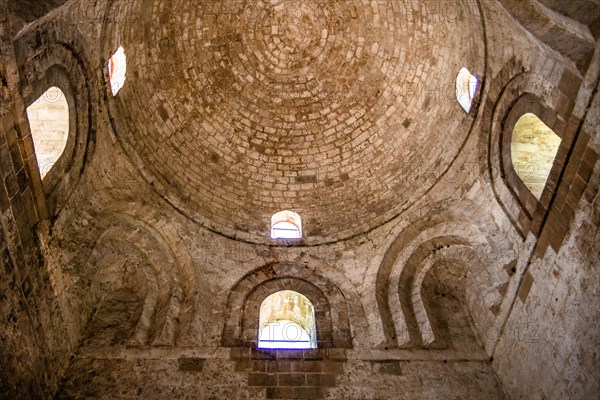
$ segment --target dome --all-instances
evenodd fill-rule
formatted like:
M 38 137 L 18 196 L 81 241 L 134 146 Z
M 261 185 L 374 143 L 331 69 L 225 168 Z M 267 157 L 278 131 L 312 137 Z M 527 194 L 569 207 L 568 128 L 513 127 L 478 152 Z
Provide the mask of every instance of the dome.
M 304 243 L 315 244 L 345 239 L 374 228 L 395 217 L 430 190 L 450 166 L 470 132 L 474 117 L 464 112 L 455 99 L 455 76 L 464 65 L 481 78 L 484 70 L 484 44 L 477 6 L 471 1 L 423 2 L 333 0 L 269 0 L 227 1 L 158 0 L 139 2 L 115 2 L 105 32 L 108 55 L 122 45 L 127 57 L 127 79 L 123 88 L 109 103 L 117 136 L 131 159 L 156 191 L 182 212 L 209 229 L 231 237 L 257 243 L 270 243 L 270 217 L 279 210 L 292 210 L 302 216 Z

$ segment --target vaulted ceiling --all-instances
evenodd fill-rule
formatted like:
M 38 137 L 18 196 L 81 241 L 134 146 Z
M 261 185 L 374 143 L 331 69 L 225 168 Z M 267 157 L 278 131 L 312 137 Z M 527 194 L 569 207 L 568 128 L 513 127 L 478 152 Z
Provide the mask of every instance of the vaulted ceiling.
M 469 135 L 474 117 L 466 114 L 455 100 L 455 77 L 463 65 L 482 78 L 485 62 L 483 30 L 475 1 L 434 2 L 287 0 L 248 2 L 179 0 L 134 2 L 124 0 L 113 3 L 106 28 L 106 54 L 123 45 L 127 56 L 127 82 L 111 103 L 111 115 L 126 151 L 150 183 L 177 208 L 209 228 L 229 236 L 253 242 L 268 242 L 270 215 L 285 208 L 298 212 L 303 218 L 306 242 L 319 243 L 346 238 L 373 228 L 398 215 L 431 188 L 446 171 Z

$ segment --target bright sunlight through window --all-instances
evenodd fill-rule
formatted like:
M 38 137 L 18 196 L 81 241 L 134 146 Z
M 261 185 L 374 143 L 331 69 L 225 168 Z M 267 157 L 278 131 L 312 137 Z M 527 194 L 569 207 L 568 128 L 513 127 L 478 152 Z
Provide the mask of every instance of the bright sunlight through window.
M 314 308 L 310 300 L 301 294 L 294 291 L 284 290 L 270 295 L 261 303 L 260 312 L 258 347 L 266 349 L 308 349 L 317 347 L 316 336 L 316 329 Z
M 271 238 L 276 239 L 297 239 L 302 237 L 302 228 L 300 216 L 296 213 L 291 211 L 285 210 L 286 211 L 281 211 L 273 215 L 271 219 Z

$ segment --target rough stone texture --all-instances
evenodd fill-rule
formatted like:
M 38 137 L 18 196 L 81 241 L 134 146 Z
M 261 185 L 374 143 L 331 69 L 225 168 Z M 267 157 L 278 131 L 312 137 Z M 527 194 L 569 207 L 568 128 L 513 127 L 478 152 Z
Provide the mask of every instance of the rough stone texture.
M 594 133 L 592 138 L 586 138 L 588 161 L 582 164 L 575 148 L 573 163 L 577 172 L 571 179 L 571 192 L 578 182 L 582 182 L 574 201 L 575 216 L 563 214 L 557 219 L 566 225 L 567 234 L 563 241 L 564 232 L 549 232 L 551 243 L 558 235 L 558 243 L 549 248 L 544 234 L 538 244 L 537 257 L 531 262 L 519 292 L 519 299 L 515 302 L 507 324 L 514 327 L 514 335 L 503 335 L 495 352 L 494 365 L 499 374 L 508 378 L 503 381 L 508 394 L 513 398 L 571 398 L 590 399 L 597 398 L 600 392 L 600 383 L 597 372 L 600 367 L 600 354 L 597 347 L 600 342 L 600 332 L 597 328 L 600 317 L 600 278 L 598 268 L 600 264 L 600 238 L 598 230 L 600 219 L 599 173 L 600 164 L 596 164 L 600 141 L 598 106 L 600 101 L 597 91 L 586 115 L 582 131 L 586 129 Z M 530 380 L 530 376 L 540 376 L 539 380 Z M 541 357 L 546 361 L 542 364 L 538 361 Z
M 8 16 L 2 11 L 0 19 L 0 175 L 2 179 L 0 186 L 0 397 L 8 399 L 27 398 L 51 398 L 57 388 L 61 376 L 77 344 L 64 338 L 66 322 L 53 295 L 40 243 L 36 231 L 37 224 L 45 215 L 44 203 L 38 202 L 41 184 L 33 151 L 33 143 L 25 115 L 25 105 L 17 89 L 18 81 L 14 51 L 10 43 Z
M 161 359 L 140 357 L 124 352 L 120 358 L 90 357 L 90 353 L 76 357 L 68 373 L 68 379 L 57 396 L 58 399 L 70 399 L 75 397 L 106 399 L 128 399 L 132 398 L 159 399 L 167 397 L 174 399 L 352 399 L 404 399 L 473 398 L 500 399 L 504 398 L 495 374 L 487 361 L 443 360 L 432 361 L 414 360 L 306 360 L 289 358 L 273 360 L 255 358 L 244 361 L 234 361 L 212 356 L 205 358 L 200 357 L 176 358 L 176 352 L 163 353 Z
M 173 2 L 167 7 L 159 2 L 150 7 L 146 3 L 121 1 L 112 6 L 107 27 L 107 47 L 117 42 L 127 50 L 128 74 L 132 82 L 142 78 L 148 85 L 126 84 L 109 108 L 125 149 L 155 188 L 183 212 L 212 229 L 243 240 L 266 242 L 271 214 L 288 208 L 302 215 L 305 243 L 316 243 L 345 238 L 381 224 L 409 206 L 435 183 L 456 155 L 470 129 L 471 119 L 452 102 L 455 76 L 465 62 L 480 76 L 484 75 L 481 23 L 475 3 L 467 1 L 444 1 L 444 13 L 461 18 L 474 28 L 466 30 L 452 18 L 443 18 L 438 2 L 356 1 L 277 1 Z M 453 139 L 442 146 L 430 145 L 445 132 L 452 132 Z M 411 183 L 423 179 L 417 189 Z M 170 30 L 159 29 L 166 23 Z
M 566 6 L 558 1 L 525 1 L 536 13 L 519 14 L 510 0 L 396 1 L 381 0 L 307 1 L 184 1 L 72 0 L 23 28 L 0 0 L 0 206 L 2 211 L 0 237 L 0 397 L 9 399 L 74 398 L 158 398 L 493 399 L 598 399 L 599 252 L 600 101 L 598 93 L 600 57 L 595 27 L 599 11 L 586 0 Z M 256 351 L 260 304 L 269 294 L 286 289 L 299 291 L 315 305 L 318 349 L 309 351 Z M 539 201 L 525 189 L 513 169 L 505 145 L 512 124 L 525 112 L 534 112 L 563 139 Z M 62 89 L 70 108 L 70 135 L 64 155 L 41 182 L 25 109 L 52 85 Z M 285 209 L 298 211 L 303 220 L 304 240 L 287 242 L 269 239 L 270 214 Z M 454 78 L 464 65 L 483 82 L 469 115 L 455 101 Z M 126 49 L 128 69 L 124 88 L 112 97 L 105 62 L 120 45 Z
M 51 11 L 67 2 L 67 0 L 6 0 L 6 9 L 12 31 L 16 33 L 19 30 L 24 26 L 42 17 Z

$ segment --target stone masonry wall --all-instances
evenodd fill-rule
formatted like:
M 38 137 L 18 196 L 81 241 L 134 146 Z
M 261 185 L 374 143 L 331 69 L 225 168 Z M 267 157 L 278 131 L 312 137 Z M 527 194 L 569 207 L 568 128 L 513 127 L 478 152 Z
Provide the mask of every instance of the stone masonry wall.
M 598 193 L 600 181 L 600 165 L 596 164 L 593 172 L 583 173 L 587 184 L 582 184 L 577 188 L 577 180 L 584 180 L 577 174 L 571 186 L 572 190 L 580 191 L 575 204 L 574 218 L 564 213 L 560 214 L 561 218 L 573 218 L 565 221 L 566 235 L 559 232 L 543 233 L 531 263 L 521 285 L 507 324 L 508 328 L 502 337 L 495 352 L 494 365 L 500 376 L 510 397 L 517 399 L 556 399 L 563 398 L 594 399 L 600 392 L 600 384 L 597 373 L 600 368 L 600 354 L 597 350 L 600 339 L 597 323 L 600 317 L 600 278 L 598 268 L 600 264 L 600 252 L 598 231 L 600 210 L 600 197 Z M 588 146 L 584 154 L 598 154 L 600 139 L 598 112 L 599 97 L 596 93 L 582 130 L 592 132 L 592 137 L 585 140 Z M 576 159 L 574 169 L 585 170 Z M 554 225 L 548 224 L 547 231 L 554 230 Z M 596 158 L 586 168 L 593 168 Z
M 598 168 L 597 163 L 599 133 L 598 106 L 598 46 L 589 67 L 580 73 L 563 56 L 555 57 L 549 50 L 550 40 L 545 44 L 532 39 L 528 32 L 516 36 L 514 31 L 524 29 L 518 21 L 503 21 L 507 25 L 514 24 L 514 30 L 495 31 L 488 45 L 494 78 L 488 95 L 497 113 L 502 95 L 516 100 L 520 92 L 540 96 L 548 109 L 542 115 L 546 117 L 556 113 L 563 116 L 563 143 L 568 139 L 569 145 L 559 150 L 560 163 L 545 186 L 553 188 L 532 211 L 529 217 L 523 211 L 510 223 L 504 218 L 503 229 L 510 230 L 515 227 L 522 232 L 523 237 L 515 270 L 517 278 L 507 289 L 507 299 L 500 313 L 500 322 L 486 347 L 493 358 L 493 365 L 503 383 L 508 397 L 516 399 L 559 399 L 566 398 L 589 399 L 597 398 L 600 384 L 596 373 L 599 367 L 598 347 L 599 337 L 596 329 L 599 305 L 598 252 Z M 486 2 L 486 13 L 490 21 L 506 18 L 506 11 L 498 4 Z M 502 196 L 501 204 L 509 211 L 515 207 Z M 520 18 L 530 18 L 524 25 L 532 22 L 530 13 L 521 13 Z M 516 200 L 526 203 L 525 197 L 517 195 Z M 551 124 L 561 119 L 552 117 Z M 537 106 L 532 103 L 530 109 L 535 110 Z
M 0 399 L 37 399 L 50 398 L 56 390 L 61 376 L 77 344 L 64 339 L 65 323 L 55 301 L 37 233 L 38 224 L 45 214 L 44 203 L 40 199 L 41 184 L 33 151 L 33 143 L 25 117 L 25 106 L 19 92 L 14 52 L 10 40 L 8 17 L 2 8 L 0 15 L 0 125 L 0 223 Z
M 279 357 L 269 352 L 237 353 L 220 352 L 209 354 L 199 350 L 185 354 L 167 351 L 137 353 L 125 350 L 111 354 L 90 352 L 78 355 L 57 398 L 68 399 L 79 397 L 125 399 L 135 398 L 154 399 L 170 398 L 175 399 L 323 399 L 381 400 L 436 399 L 504 399 L 499 383 L 487 360 L 421 360 L 415 355 L 393 356 L 364 352 L 357 358 L 358 354 L 339 352 L 334 355 L 310 351 L 292 354 L 288 352 Z
M 446 17 L 442 25 L 474 41 L 464 55 L 484 83 L 468 115 L 443 88 L 453 79 L 463 55 L 424 40 L 418 50 L 448 66 L 442 79 L 426 68 L 410 72 L 428 87 L 409 100 L 415 121 L 394 115 L 406 136 L 394 143 L 400 153 L 408 143 L 426 148 L 406 146 L 407 162 L 395 157 L 395 175 L 411 200 L 385 209 L 401 211 L 392 219 L 375 216 L 369 221 L 342 220 L 346 233 L 327 238 L 327 229 L 314 231 L 314 242 L 275 242 L 267 240 L 269 215 L 238 226 L 227 219 L 227 191 L 206 194 L 192 180 L 170 186 L 167 197 L 149 173 L 178 167 L 167 158 L 151 166 L 134 157 L 124 136 L 155 146 L 152 136 L 134 136 L 145 130 L 165 142 L 162 151 L 173 151 L 172 142 L 196 131 L 183 126 L 168 98 L 155 94 L 143 73 L 146 62 L 167 48 L 168 41 L 157 40 L 146 53 L 143 38 L 153 25 L 174 27 L 168 8 L 136 9 L 131 1 L 73 1 L 22 31 L 13 43 L 0 23 L 0 98 L 1 228 L 0 233 L 0 334 L 3 356 L 0 366 L 0 398 L 67 398 L 334 399 L 530 399 L 592 398 L 600 392 L 598 376 L 598 284 L 599 166 L 594 163 L 599 153 L 598 118 L 597 70 L 580 77 L 567 59 L 526 31 L 497 1 L 457 1 L 452 3 L 478 24 L 472 36 Z M 507 182 L 490 178 L 488 170 L 497 167 L 491 150 L 500 124 L 495 114 L 509 103 L 502 96 L 534 91 L 558 115 L 565 116 L 575 146 L 563 154 L 564 165 L 545 208 L 526 221 L 519 214 L 518 198 L 496 194 Z M 87 134 L 76 159 L 77 171 L 61 177 L 60 199 L 44 193 L 25 116 L 24 97 L 33 96 L 41 69 L 65 58 L 79 127 Z M 259 351 L 253 348 L 261 300 L 272 292 L 291 288 L 311 297 L 316 309 L 318 349 L 307 351 Z M 106 81 L 105 62 L 122 38 L 135 38 L 135 59 L 119 98 L 112 98 Z M 215 213 L 226 222 L 219 230 L 185 213 L 197 203 L 196 193 L 219 196 Z M 396 10 L 425 32 L 435 27 L 419 24 L 441 10 L 437 3 L 410 2 L 410 9 Z M 216 172 L 229 154 L 196 154 L 191 150 L 187 155 L 196 161 L 181 166 L 190 177 L 207 172 L 194 164 L 206 160 Z M 387 15 L 392 20 L 394 7 L 378 12 L 382 1 L 373 1 L 363 10 L 383 32 Z M 177 72 L 174 56 L 151 64 L 154 72 Z M 339 222 L 335 213 L 349 211 L 333 201 L 323 220 Z M 318 187 L 329 195 L 316 176 L 306 181 L 295 179 L 299 189 Z M 183 88 L 176 99 L 192 118 L 194 113 Z M 210 46 L 236 43 L 236 36 L 209 39 Z M 327 183 L 353 193 L 341 170 L 341 178 Z M 154 83 L 166 93 L 179 87 L 166 80 Z M 355 176 L 366 187 L 378 177 L 366 173 Z M 361 159 L 358 149 L 354 166 L 368 169 L 371 159 Z M 284 39 L 301 46 L 303 38 L 289 31 Z M 138 90 L 150 99 L 153 108 L 139 103 Z M 318 221 L 319 207 L 312 207 L 308 224 Z M 239 207 L 234 212 L 239 222 L 250 217 Z M 414 126 L 427 126 L 427 144 Z M 385 190 L 387 200 L 398 187 L 392 181 Z M 297 12 L 316 14 L 313 3 Z M 437 156 L 448 169 L 430 164 Z M 375 153 L 387 147 L 384 141 L 373 146 Z M 520 229 L 535 220 L 539 229 Z M 174 33 L 165 28 L 159 31 L 167 39 Z M 234 200 L 239 202 L 245 192 L 236 190 Z M 206 61 L 207 71 L 221 64 Z M 375 91 L 366 98 L 380 101 Z M 444 151 L 451 142 L 454 156 Z M 368 190 L 372 202 L 379 192 Z M 343 205 L 361 202 L 362 195 Z M 210 100 L 203 112 L 212 113 Z M 215 173 L 216 182 L 228 175 Z M 224 53 L 214 50 L 215 61 Z M 230 182 L 238 190 L 244 183 Z M 235 132 L 236 141 L 246 134 Z

